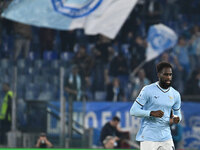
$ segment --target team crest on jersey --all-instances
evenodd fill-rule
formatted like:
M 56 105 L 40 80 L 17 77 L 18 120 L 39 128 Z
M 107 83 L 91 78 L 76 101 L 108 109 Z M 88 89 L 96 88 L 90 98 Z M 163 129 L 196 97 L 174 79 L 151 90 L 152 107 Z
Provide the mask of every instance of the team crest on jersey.
M 78 18 L 83 17 L 88 15 L 98 8 L 102 2 L 104 0 L 51 0 L 54 8 L 55 10 L 56 11 L 66 16 L 73 18 Z
M 169 96 L 168 96 L 172 101 L 173 97 Z

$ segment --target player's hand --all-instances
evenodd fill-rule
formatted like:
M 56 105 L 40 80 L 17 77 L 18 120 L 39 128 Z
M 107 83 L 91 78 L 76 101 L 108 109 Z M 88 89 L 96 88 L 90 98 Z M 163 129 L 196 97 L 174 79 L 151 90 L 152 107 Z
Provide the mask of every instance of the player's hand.
M 159 110 L 155 111 L 151 111 L 150 116 L 156 117 L 160 118 L 163 117 L 164 113 L 163 111 Z
M 174 116 L 173 119 L 173 123 L 177 124 L 178 122 L 179 124 L 180 118 L 178 116 Z
M 120 138 L 116 136 L 114 138 L 115 142 L 116 141 L 120 140 Z

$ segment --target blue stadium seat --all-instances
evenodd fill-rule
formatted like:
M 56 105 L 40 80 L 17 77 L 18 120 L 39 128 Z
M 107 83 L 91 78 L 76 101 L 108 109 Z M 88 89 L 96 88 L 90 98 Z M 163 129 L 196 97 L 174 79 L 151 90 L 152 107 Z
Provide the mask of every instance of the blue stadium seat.
M 36 100 L 36 99 L 35 95 L 33 91 L 26 91 L 25 95 L 25 99 L 28 100 Z
M 50 77 L 50 84 L 55 87 L 59 87 L 60 79 L 59 81 L 59 76 L 58 75 L 54 75 Z
M 44 91 L 40 93 L 38 99 L 39 100 L 43 101 L 47 101 L 54 100 L 54 97 L 52 91 Z
M 28 67 L 29 65 L 29 61 L 28 61 L 25 59 L 19 59 L 17 62 L 17 66 L 19 75 L 24 74 L 28 73 L 27 72 Z
M 49 82 L 49 77 L 45 75 L 35 75 L 33 78 L 33 83 L 40 85 L 39 86 L 44 88 L 44 86 L 47 85 L 45 84 Z
M 0 62 L 0 66 L 2 69 L 6 69 L 10 67 L 11 61 L 8 59 L 1 59 Z
M 94 96 L 96 101 L 106 101 L 106 92 L 102 91 L 96 91 Z
M 36 60 L 34 61 L 33 74 L 37 75 L 41 75 L 44 65 L 44 61 L 42 60 Z
M 25 97 L 25 85 L 21 84 L 18 83 L 17 86 L 17 98 L 21 98 L 24 99 Z
M 67 61 L 71 60 L 74 56 L 74 53 L 72 52 L 64 52 L 60 54 L 60 55 L 61 60 Z
M 58 56 L 57 52 L 53 51 L 45 51 L 43 54 L 43 59 L 46 60 L 54 60 L 58 58 Z
M 31 81 L 29 77 L 30 76 L 23 75 L 19 75 L 17 79 L 17 83 L 21 85 L 24 85 L 30 82 Z
M 1 77 L 1 81 L 3 82 L 10 83 L 11 81 L 11 77 L 7 74 L 3 74 Z
M 17 60 L 17 67 L 20 68 L 24 69 L 27 64 L 26 60 L 24 59 L 21 59 Z
M 39 60 L 35 60 L 34 63 L 34 68 L 36 68 L 41 69 L 43 66 L 43 60 L 37 59 Z
M 58 60 L 52 60 L 51 63 L 51 68 L 55 69 L 59 69 L 60 65 L 60 61 Z
M 36 60 L 40 58 L 40 54 L 36 52 L 32 51 L 30 51 L 28 55 L 28 59 L 32 61 Z
M 40 88 L 38 84 L 34 83 L 27 83 L 25 89 L 26 87 L 25 91 L 26 90 L 25 96 L 26 100 L 37 100 L 40 90 Z

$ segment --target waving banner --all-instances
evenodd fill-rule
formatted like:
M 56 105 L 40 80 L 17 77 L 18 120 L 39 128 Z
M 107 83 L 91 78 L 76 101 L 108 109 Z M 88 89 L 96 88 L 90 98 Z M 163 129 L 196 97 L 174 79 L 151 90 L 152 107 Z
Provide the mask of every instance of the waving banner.
M 175 32 L 173 30 L 166 26 L 162 24 L 159 24 L 151 26 L 148 32 L 148 37 L 147 39 L 148 45 L 146 53 L 146 61 L 149 61 L 155 58 L 165 51 L 166 50 L 173 47 L 177 42 L 177 36 Z
M 32 25 L 40 27 L 45 27 L 63 30 L 71 30 L 79 28 L 83 28 L 86 34 L 92 35 L 101 34 L 113 39 L 117 34 L 123 24 L 131 11 L 137 3 L 137 0 L 30 0 L 14 0 L 9 6 L 3 13 L 2 16 L 8 19 L 23 23 Z

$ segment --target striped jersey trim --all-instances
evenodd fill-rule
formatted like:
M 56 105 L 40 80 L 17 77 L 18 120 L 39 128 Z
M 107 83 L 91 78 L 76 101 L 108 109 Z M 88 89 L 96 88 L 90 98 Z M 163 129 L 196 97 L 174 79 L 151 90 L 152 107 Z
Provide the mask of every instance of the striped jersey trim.
M 180 109 L 175 109 L 171 108 L 175 111 L 177 111 L 181 109 L 179 108 Z
M 170 86 L 165 92 L 160 86 L 156 85 L 162 92 L 166 93 L 170 90 Z
M 136 100 L 136 101 L 140 106 L 144 106 L 143 105 Z

